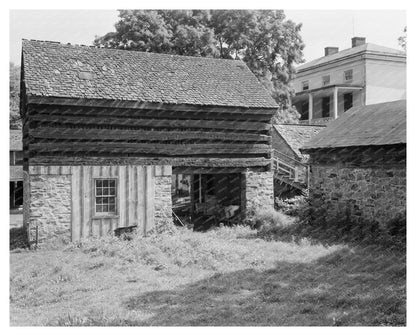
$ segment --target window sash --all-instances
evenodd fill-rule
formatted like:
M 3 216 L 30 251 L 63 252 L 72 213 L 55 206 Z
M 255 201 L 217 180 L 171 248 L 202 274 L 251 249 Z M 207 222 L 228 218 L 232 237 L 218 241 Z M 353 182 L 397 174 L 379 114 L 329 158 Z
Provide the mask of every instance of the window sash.
M 354 80 L 353 79 L 353 71 L 351 70 L 346 70 L 348 71 L 344 71 L 344 79 L 346 82 Z
M 117 184 L 116 179 L 95 179 L 95 213 L 99 215 L 112 214 L 116 214 L 117 210 Z

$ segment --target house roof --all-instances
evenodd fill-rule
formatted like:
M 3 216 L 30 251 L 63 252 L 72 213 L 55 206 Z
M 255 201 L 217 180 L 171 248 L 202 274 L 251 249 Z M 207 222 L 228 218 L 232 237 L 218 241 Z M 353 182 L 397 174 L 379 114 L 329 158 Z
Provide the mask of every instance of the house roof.
M 406 144 L 406 100 L 395 101 L 371 105 L 354 107 L 343 114 L 337 119 L 329 123 L 325 129 L 311 139 L 302 149 L 335 148 L 340 147 L 401 144 Z
M 296 155 L 300 158 L 305 158 L 305 155 L 302 154 L 299 149 L 315 135 L 319 133 L 325 126 L 310 125 L 296 124 L 276 124 L 273 125 L 275 129 L 281 136 L 286 142 Z
M 23 40 L 22 47 L 26 93 L 32 96 L 89 99 L 103 99 L 155 103 L 245 107 L 260 108 L 278 108 L 277 104 L 243 61 L 162 54 L 74 45 L 45 41 Z
M 333 61 L 346 57 L 351 56 L 363 52 L 370 52 L 382 54 L 399 56 L 406 57 L 406 53 L 403 51 L 374 44 L 370 43 L 366 43 L 355 47 L 342 50 L 337 53 L 330 55 L 321 57 L 301 65 L 296 68 L 298 72 L 312 67 L 317 66 Z
M 10 142 L 9 149 L 12 151 L 22 151 L 23 147 L 22 142 L 22 131 L 20 130 L 10 130 Z

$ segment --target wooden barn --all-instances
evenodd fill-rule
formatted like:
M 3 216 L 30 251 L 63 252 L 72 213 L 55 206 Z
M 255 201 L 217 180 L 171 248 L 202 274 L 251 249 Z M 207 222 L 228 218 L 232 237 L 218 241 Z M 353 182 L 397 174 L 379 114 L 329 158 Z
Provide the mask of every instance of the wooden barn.
M 302 148 L 302 152 L 310 155 L 311 174 L 310 179 L 310 190 L 311 204 L 315 214 L 312 219 L 318 221 L 325 220 L 329 221 L 346 219 L 352 222 L 376 222 L 382 228 L 398 216 L 406 213 L 406 100 L 400 100 L 386 103 L 355 107 L 344 114 L 338 119 L 332 122 Z
M 88 236 L 101 236 L 121 227 L 135 226 L 144 234 L 154 231 L 162 231 L 172 223 L 172 187 L 173 175 L 189 176 L 189 216 L 194 221 L 217 222 L 238 214 L 243 218 L 251 206 L 273 204 L 273 174 L 271 168 L 271 118 L 279 107 L 242 61 L 148 53 L 65 44 L 43 41 L 23 40 L 21 84 L 21 113 L 23 117 L 24 181 L 24 222 L 28 229 L 32 240 L 35 230 L 40 241 L 52 238 L 75 241 Z

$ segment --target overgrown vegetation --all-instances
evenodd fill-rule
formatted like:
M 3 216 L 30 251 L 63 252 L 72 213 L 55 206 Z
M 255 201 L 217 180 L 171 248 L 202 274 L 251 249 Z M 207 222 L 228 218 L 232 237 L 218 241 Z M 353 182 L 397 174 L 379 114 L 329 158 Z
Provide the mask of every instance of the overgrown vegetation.
M 186 229 L 145 238 L 136 235 L 127 240 L 111 237 L 103 239 L 89 239 L 60 250 L 39 250 L 11 254 L 10 291 L 10 312 L 12 325 L 289 325 L 402 325 L 406 324 L 405 298 L 406 269 L 405 256 L 401 251 L 384 249 L 374 246 L 352 248 L 341 244 L 326 246 L 305 238 L 288 242 L 259 239 L 256 230 L 239 226 L 231 228 L 224 227 L 204 233 L 193 232 Z M 285 218 L 264 213 L 270 224 Z M 284 219 L 282 227 L 290 227 L 296 224 L 285 225 Z

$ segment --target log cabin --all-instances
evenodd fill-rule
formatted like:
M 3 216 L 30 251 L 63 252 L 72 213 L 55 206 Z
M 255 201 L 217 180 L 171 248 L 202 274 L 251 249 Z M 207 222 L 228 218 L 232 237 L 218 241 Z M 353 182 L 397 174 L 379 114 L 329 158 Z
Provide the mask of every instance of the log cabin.
M 237 214 L 243 219 L 255 205 L 273 206 L 273 176 L 271 164 L 271 119 L 279 106 L 242 61 L 151 53 L 66 44 L 48 41 L 22 40 L 21 93 L 20 111 L 23 118 L 24 182 L 24 224 L 32 241 L 36 235 L 38 242 L 54 239 L 73 241 L 92 236 L 103 236 L 119 228 L 134 226 L 144 235 L 165 230 L 172 224 L 172 187 L 173 175 L 189 176 L 189 216 L 193 222 L 217 222 Z M 233 214 L 226 216 L 227 210 L 233 209 Z

